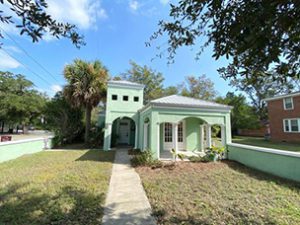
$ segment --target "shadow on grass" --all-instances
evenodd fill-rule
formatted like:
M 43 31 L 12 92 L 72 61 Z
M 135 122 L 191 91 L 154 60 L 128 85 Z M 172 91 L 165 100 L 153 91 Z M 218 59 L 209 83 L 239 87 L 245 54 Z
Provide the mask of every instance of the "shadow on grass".
M 283 178 L 264 172 L 258 170 L 253 168 L 248 167 L 240 163 L 233 161 L 228 160 L 224 160 L 223 163 L 224 163 L 234 170 L 239 171 L 237 172 L 243 173 L 250 177 L 255 178 L 255 179 L 270 182 L 274 182 L 283 186 L 295 190 L 293 189 L 298 189 L 298 190 L 300 194 L 300 183 L 295 181 L 293 181 Z
M 90 192 L 75 189 L 74 187 L 66 186 L 62 188 L 57 192 L 51 194 L 35 189 L 30 189 L 30 184 L 22 183 L 24 184 L 15 184 L 5 187 L 5 189 L 0 191 L 0 225 L 7 225 L 13 224 L 20 225 L 42 225 L 47 224 L 68 225 L 75 224 L 79 225 L 94 224 L 100 224 L 103 215 L 104 193 L 94 194 Z M 24 190 L 28 190 L 25 194 Z
M 115 151 L 110 151 L 96 150 L 92 149 L 94 150 L 89 150 L 85 153 L 82 155 L 77 159 L 74 161 L 89 161 L 106 162 L 113 162 L 114 158 Z

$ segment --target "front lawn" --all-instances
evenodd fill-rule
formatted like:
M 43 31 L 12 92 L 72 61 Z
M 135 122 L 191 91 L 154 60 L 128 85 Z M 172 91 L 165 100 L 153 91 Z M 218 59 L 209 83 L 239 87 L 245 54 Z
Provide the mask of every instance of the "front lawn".
M 237 143 L 242 144 L 256 146 L 270 148 L 272 148 L 281 150 L 292 151 L 300 152 L 300 144 L 283 142 L 273 142 L 260 137 L 249 137 L 241 136 L 237 136 L 232 139 L 233 144 L 234 143 Z
M 201 163 L 181 162 L 174 168 L 151 169 L 147 167 L 140 167 L 136 169 L 140 175 L 155 216 L 160 224 L 168 225 L 172 224 L 191 225 L 214 224 L 218 225 L 237 224 L 300 224 L 300 184 L 295 183 L 284 180 L 250 169 L 231 161 L 220 163 Z
M 41 225 L 45 224 L 66 225 L 80 225 L 97 224 L 101 223 L 106 192 L 108 188 L 114 154 L 114 152 L 104 152 L 96 150 L 71 150 L 67 151 L 49 151 L 26 156 L 0 164 L 0 225 Z

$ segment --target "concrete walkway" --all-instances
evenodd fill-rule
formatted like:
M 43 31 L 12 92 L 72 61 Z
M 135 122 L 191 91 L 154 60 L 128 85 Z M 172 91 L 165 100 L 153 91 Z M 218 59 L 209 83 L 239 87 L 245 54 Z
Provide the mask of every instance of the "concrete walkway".
M 130 159 L 127 153 L 127 150 L 117 150 L 112 170 L 112 174 L 111 178 L 107 197 L 105 205 L 103 221 L 103 225 L 154 225 L 156 224 L 154 219 L 151 215 L 151 207 L 148 200 L 140 180 L 139 176 L 131 166 L 130 163 Z

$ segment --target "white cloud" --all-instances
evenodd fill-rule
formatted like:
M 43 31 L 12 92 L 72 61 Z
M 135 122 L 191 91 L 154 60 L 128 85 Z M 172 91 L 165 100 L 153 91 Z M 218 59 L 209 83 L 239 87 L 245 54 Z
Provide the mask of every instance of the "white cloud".
M 56 93 L 57 92 L 62 91 L 62 89 L 63 89 L 61 85 L 52 85 L 51 88 L 52 91 Z
M 160 0 L 161 4 L 165 5 L 169 3 L 171 1 L 169 0 Z
M 20 53 L 21 53 L 21 50 L 18 48 L 14 46 L 4 45 L 3 44 L 2 48 L 9 52 Z
M 4 52 L 2 51 L 0 51 L 0 69 L 6 70 L 7 69 L 13 69 L 17 68 L 21 66 L 21 64 L 17 61 Z
M 100 0 L 92 1 L 94 0 L 48 0 L 48 7 L 47 12 L 51 15 L 58 21 L 63 22 L 68 22 L 77 25 L 79 28 L 84 29 L 95 28 L 98 19 L 104 19 L 108 17 L 106 12 L 104 8 L 102 8 Z
M 138 10 L 138 9 L 140 6 L 139 2 L 135 0 L 130 0 L 129 2 L 129 6 L 131 10 L 135 11 Z

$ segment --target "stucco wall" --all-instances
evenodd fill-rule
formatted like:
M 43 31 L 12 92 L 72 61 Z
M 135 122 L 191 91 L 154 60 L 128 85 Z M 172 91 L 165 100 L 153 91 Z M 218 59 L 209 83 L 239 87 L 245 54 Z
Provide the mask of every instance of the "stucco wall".
M 290 152 L 272 149 L 251 146 L 238 144 L 227 144 L 229 152 L 228 155 L 230 160 L 238 161 L 243 164 L 252 168 L 278 176 L 296 181 L 300 181 L 300 153 Z
M 45 143 L 44 138 L 36 138 L 34 139 L 30 139 L 18 141 L 6 142 L 1 142 L 0 145 L 0 162 L 2 162 L 16 158 L 26 154 L 30 154 L 42 151 L 45 147 Z M 52 137 L 49 137 L 48 140 L 47 144 L 48 148 L 52 148 Z

